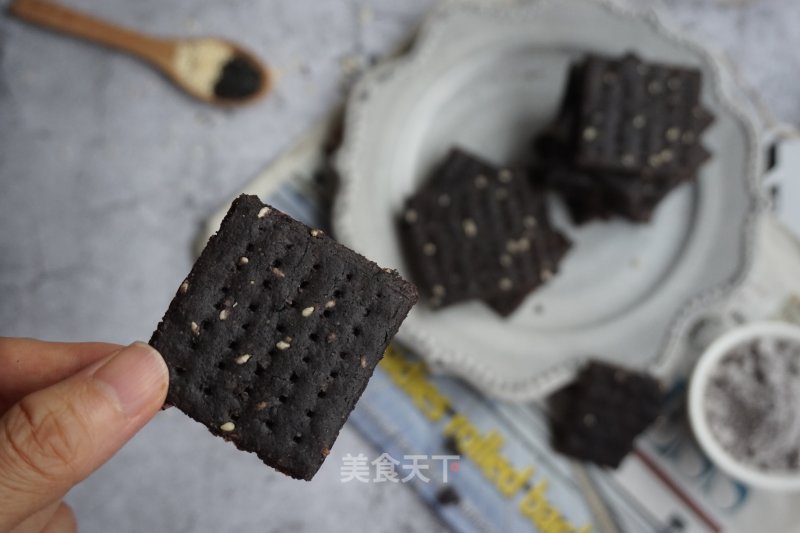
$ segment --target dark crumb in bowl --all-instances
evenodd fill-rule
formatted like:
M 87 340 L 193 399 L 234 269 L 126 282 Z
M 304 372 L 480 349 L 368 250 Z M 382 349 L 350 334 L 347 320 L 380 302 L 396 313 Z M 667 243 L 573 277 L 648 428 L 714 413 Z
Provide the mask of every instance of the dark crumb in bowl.
M 723 448 L 736 459 L 766 471 L 800 471 L 800 345 L 780 338 L 764 337 L 741 345 L 730 351 L 719 363 L 711 374 L 704 396 L 704 408 L 710 431 Z
M 260 68 L 248 59 L 242 56 L 237 55 L 224 64 L 220 77 L 214 87 L 214 93 L 217 98 L 227 100 L 234 100 L 243 99 L 251 96 L 258 92 L 264 82 L 262 73 Z

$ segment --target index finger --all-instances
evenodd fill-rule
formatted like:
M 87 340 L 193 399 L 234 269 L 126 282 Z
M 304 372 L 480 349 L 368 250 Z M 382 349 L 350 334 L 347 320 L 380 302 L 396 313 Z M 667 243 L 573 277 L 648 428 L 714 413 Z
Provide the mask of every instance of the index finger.
M 0 414 L 6 411 L 9 407 L 28 394 L 49 386 L 70 376 L 123 347 L 119 345 L 108 343 L 79 343 L 47 342 L 29 339 L 0 337 Z

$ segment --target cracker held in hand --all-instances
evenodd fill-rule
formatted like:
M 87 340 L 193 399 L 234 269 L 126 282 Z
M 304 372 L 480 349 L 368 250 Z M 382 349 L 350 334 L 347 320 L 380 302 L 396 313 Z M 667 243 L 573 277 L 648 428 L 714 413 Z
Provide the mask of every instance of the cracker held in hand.
M 167 401 L 241 449 L 256 453 L 266 464 L 294 478 L 310 480 L 319 469 L 393 336 L 417 299 L 416 288 L 392 270 L 382 268 L 323 234 L 268 206 L 254 196 L 241 195 L 233 203 L 217 234 L 212 237 L 175 297 L 149 343 L 163 354 L 169 368 L 170 386 Z

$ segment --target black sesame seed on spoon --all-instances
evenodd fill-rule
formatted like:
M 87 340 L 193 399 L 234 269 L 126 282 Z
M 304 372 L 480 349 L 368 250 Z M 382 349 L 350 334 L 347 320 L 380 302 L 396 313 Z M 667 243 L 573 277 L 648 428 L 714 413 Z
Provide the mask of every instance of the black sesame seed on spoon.
M 233 57 L 225 63 L 221 71 L 220 76 L 214 87 L 214 94 L 217 98 L 233 100 L 246 98 L 253 95 L 261 88 L 263 81 L 262 73 L 259 67 L 246 58 L 238 55 Z

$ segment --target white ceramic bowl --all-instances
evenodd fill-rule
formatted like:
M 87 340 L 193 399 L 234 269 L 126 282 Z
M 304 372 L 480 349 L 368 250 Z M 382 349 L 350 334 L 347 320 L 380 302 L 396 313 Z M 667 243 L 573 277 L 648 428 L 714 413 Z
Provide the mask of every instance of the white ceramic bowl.
M 721 359 L 737 346 L 762 337 L 776 337 L 792 340 L 800 344 L 800 327 L 778 322 L 760 322 L 735 329 L 723 335 L 709 346 L 698 362 L 692 376 L 689 391 L 689 417 L 695 435 L 700 445 L 712 461 L 721 469 L 737 479 L 751 486 L 774 491 L 800 491 L 800 471 L 789 473 L 764 471 L 740 461 L 727 452 L 718 442 L 710 430 L 703 405 L 706 387 L 710 376 Z

